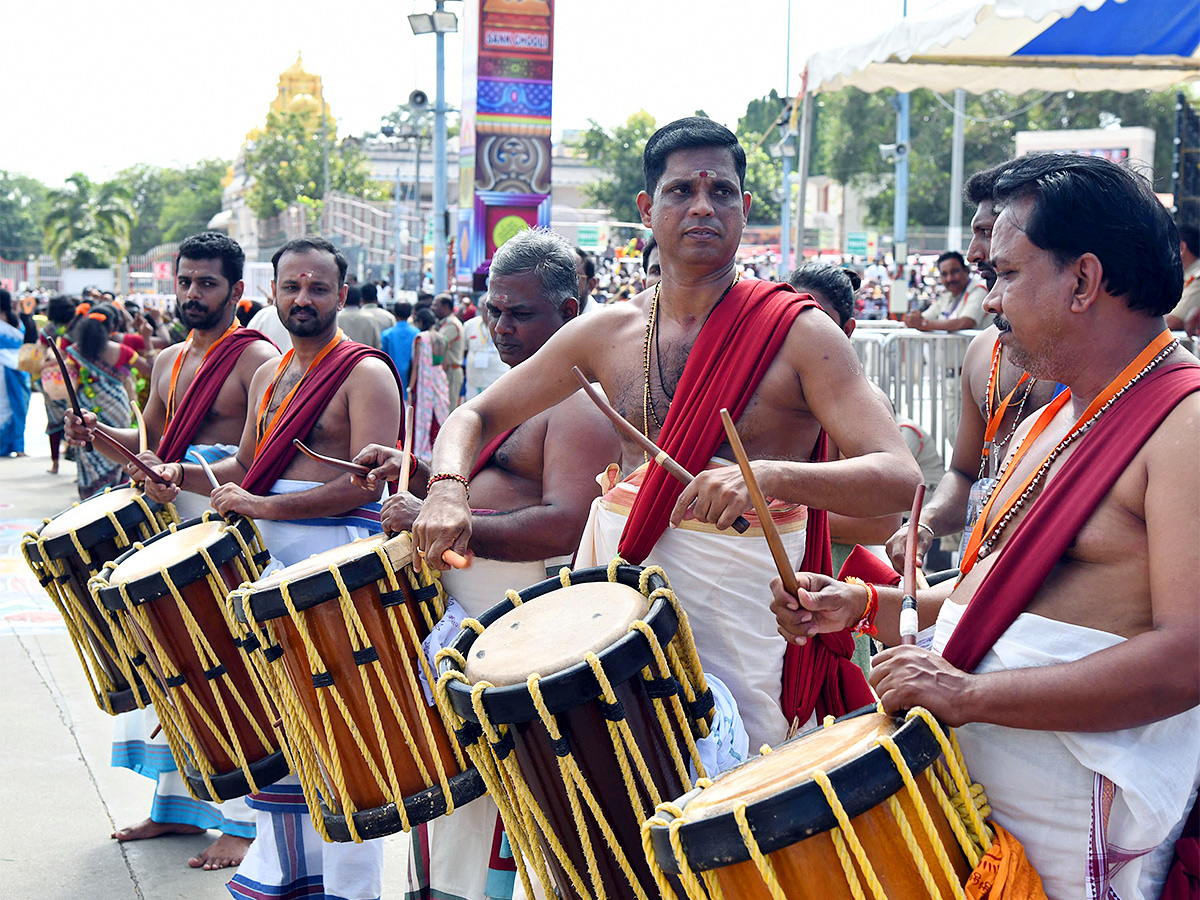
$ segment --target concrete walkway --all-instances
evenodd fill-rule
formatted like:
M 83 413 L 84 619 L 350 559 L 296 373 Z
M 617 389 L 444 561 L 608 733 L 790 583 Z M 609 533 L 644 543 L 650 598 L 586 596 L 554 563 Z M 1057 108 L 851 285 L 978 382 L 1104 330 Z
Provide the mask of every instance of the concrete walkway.
M 0 830 L 0 896 L 8 900 L 228 900 L 225 884 L 233 869 L 211 872 L 189 869 L 186 861 L 218 836 L 216 832 L 121 844 L 108 837 L 118 827 L 137 823 L 149 814 L 153 782 L 130 771 L 109 766 L 112 719 L 96 707 L 65 628 L 19 553 L 19 534 L 69 507 L 76 498 L 74 464 L 64 461 L 59 475 L 48 475 L 49 455 L 42 398 L 35 394 L 29 413 L 25 458 L 0 458 L 0 724 L 0 804 L 5 811 Z M 385 839 L 384 898 L 403 898 L 409 838 L 398 834 Z

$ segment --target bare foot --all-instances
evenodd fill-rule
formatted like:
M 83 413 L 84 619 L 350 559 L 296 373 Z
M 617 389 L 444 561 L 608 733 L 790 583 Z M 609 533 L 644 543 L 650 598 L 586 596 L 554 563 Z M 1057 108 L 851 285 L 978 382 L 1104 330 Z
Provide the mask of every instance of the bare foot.
M 206 870 L 213 870 L 229 867 L 235 867 L 240 865 L 253 840 L 223 833 L 218 839 L 197 856 L 189 859 L 187 864 L 194 868 L 202 867 Z
M 148 818 L 137 825 L 120 829 L 111 834 L 112 838 L 122 842 L 149 839 L 172 834 L 198 834 L 206 830 L 195 826 L 177 823 L 160 823 Z
M 59 465 L 57 460 L 53 462 L 51 467 L 46 471 L 50 474 L 58 474 L 59 470 Z

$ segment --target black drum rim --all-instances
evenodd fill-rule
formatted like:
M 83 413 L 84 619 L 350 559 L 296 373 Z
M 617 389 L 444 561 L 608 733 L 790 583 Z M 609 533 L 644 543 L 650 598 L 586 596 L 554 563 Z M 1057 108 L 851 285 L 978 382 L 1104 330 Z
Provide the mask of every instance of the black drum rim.
M 588 663 L 581 661 L 555 674 L 541 677 L 539 683 L 542 700 L 552 715 L 568 711 L 601 696 L 601 688 Z M 616 685 L 632 679 L 655 660 L 647 639 L 640 631 L 630 631 L 597 655 L 611 684 Z M 493 724 L 516 724 L 539 719 L 540 714 L 525 684 L 485 688 L 482 699 L 485 712 Z M 666 598 L 657 597 L 643 618 L 664 648 L 678 631 L 679 620 L 674 607 Z M 449 699 L 456 713 L 465 720 L 479 722 L 471 699 L 472 685 L 452 679 L 446 682 Z M 607 565 L 574 570 L 570 575 L 570 584 L 610 582 Z M 554 576 L 518 592 L 522 602 L 529 602 L 563 587 L 562 581 Z M 622 565 L 617 567 L 615 582 L 637 589 L 644 569 L 640 566 Z M 486 628 L 516 607 L 511 600 L 505 599 L 482 614 L 477 620 Z M 466 658 L 477 636 L 474 630 L 464 627 L 449 646 Z M 663 574 L 652 572 L 647 585 L 650 594 L 670 586 Z M 461 671 L 451 658 L 444 656 L 437 666 L 439 676 L 452 671 Z
M 118 566 L 140 550 L 183 530 L 211 521 L 222 521 L 237 530 L 248 546 L 255 539 L 256 533 L 252 521 L 242 517 L 223 518 L 206 514 L 155 535 L 119 556 L 114 564 Z M 125 584 L 125 590 L 131 605 L 136 606 L 168 596 L 172 593 L 161 574 L 157 572 Z M 167 567 L 167 574 L 177 588 L 190 585 L 206 578 L 210 572 L 203 556 L 198 552 Z M 241 543 L 230 533 L 226 532 L 205 548 L 214 565 L 218 567 L 230 562 L 242 553 Z M 120 586 L 108 583 L 109 573 L 102 576 L 105 583 L 95 588 L 96 595 L 107 609 L 120 612 L 127 608 Z
M 191 763 L 186 763 L 184 777 L 197 797 L 203 800 L 221 802 L 250 794 L 252 789 L 244 771 L 239 767 L 230 771 L 209 776 L 209 781 L 218 797 L 213 797 L 202 775 Z M 248 768 L 255 781 L 256 789 L 261 789 L 275 783 L 289 774 L 291 770 L 286 756 L 282 750 L 277 750 L 262 758 L 249 764 Z
M 109 691 L 105 693 L 112 715 L 117 715 L 150 705 L 152 701 L 149 691 L 135 670 L 134 675 L 135 681 L 134 685 L 117 691 Z M 135 689 L 142 702 L 139 704 L 135 694 Z
M 811 778 L 745 808 L 746 818 L 760 850 L 766 855 L 833 829 L 838 823 L 819 785 Z M 886 748 L 876 745 L 860 756 L 825 771 L 850 820 L 882 803 L 905 787 L 903 778 Z M 679 833 L 688 866 L 695 871 L 710 871 L 752 859 L 733 811 L 679 826 Z M 924 717 L 914 716 L 903 722 L 892 737 L 914 776 L 922 773 L 942 755 L 941 745 Z M 671 844 L 670 827 L 651 820 L 650 838 L 657 862 L 666 874 L 679 875 L 680 869 Z M 674 802 L 682 811 L 703 790 L 697 787 Z M 837 722 L 876 712 L 878 707 L 869 705 L 838 718 Z M 774 748 L 776 752 L 790 742 L 800 740 L 823 726 L 819 725 Z M 657 818 L 671 824 L 676 817 L 660 807 Z M 726 772 L 724 776 L 752 762 L 754 758 Z
M 117 532 L 107 515 L 103 516 L 73 532 L 80 545 L 89 552 L 99 544 L 117 537 Z M 77 556 L 78 552 L 71 532 L 42 540 L 46 558 L 55 560 Z M 153 525 L 153 520 L 147 519 L 141 506 L 135 502 L 115 512 L 114 517 L 127 534 L 134 531 L 142 524 Z M 153 515 L 159 513 L 164 507 L 143 494 L 141 498 Z M 44 529 L 55 520 L 51 519 L 37 529 L 36 534 L 40 537 Z M 118 490 L 132 486 L 128 483 L 115 486 L 110 490 Z M 39 549 L 35 546 L 30 548 L 35 554 Z
M 383 837 L 403 830 L 403 823 L 396 803 L 391 803 L 378 807 L 352 813 L 355 829 L 360 839 L 367 840 Z M 402 799 L 410 827 L 416 827 L 445 815 L 447 805 L 442 785 L 434 785 Z M 449 778 L 447 782 L 456 809 L 484 795 L 487 789 L 477 769 L 471 768 Z M 328 837 L 333 841 L 343 843 L 352 842 L 347 815 L 335 813 L 322 801 L 320 811 Z

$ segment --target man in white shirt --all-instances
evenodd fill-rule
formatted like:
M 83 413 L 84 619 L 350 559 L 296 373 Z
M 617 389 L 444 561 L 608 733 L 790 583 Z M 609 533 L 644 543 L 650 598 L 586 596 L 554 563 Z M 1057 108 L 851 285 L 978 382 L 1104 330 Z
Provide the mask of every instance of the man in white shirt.
M 509 367 L 501 358 L 491 337 L 487 323 L 486 304 L 481 302 L 478 307 L 478 314 L 463 324 L 463 333 L 466 344 L 466 366 L 465 370 L 466 390 L 466 400 L 476 396 L 498 379 Z
M 937 264 L 944 292 L 923 312 L 911 311 L 905 315 L 905 325 L 923 331 L 955 331 L 986 328 L 991 322 L 993 317 L 984 312 L 983 304 L 988 292 L 983 284 L 971 280 L 965 261 L 961 253 L 952 250 L 945 252 L 938 257 Z

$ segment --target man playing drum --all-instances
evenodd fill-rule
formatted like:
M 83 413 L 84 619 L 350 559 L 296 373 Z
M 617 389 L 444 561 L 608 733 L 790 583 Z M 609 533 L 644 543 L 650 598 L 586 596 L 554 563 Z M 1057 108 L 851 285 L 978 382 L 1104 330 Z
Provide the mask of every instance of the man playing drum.
M 525 588 L 555 574 L 559 565 L 569 565 L 599 488 L 593 477 L 619 452 L 618 436 L 602 414 L 582 391 L 500 435 L 484 448 L 470 474 L 472 529 L 470 547 L 477 557 L 470 569 L 445 571 L 441 582 L 466 616 L 477 617 L 503 599 L 506 590 Z M 488 329 L 502 361 L 511 367 L 526 363 L 559 328 L 579 315 L 574 250 L 557 234 L 532 228 L 519 233 L 498 249 L 491 263 L 486 304 Z M 414 895 L 431 893 L 446 900 L 512 897 L 514 873 L 511 855 L 500 852 L 503 829 L 494 801 L 485 796 L 413 831 L 408 892 Z M 391 497 L 383 504 L 382 524 L 389 533 L 408 530 L 420 510 L 429 472 L 422 469 L 410 484 L 414 492 Z M 371 445 L 355 461 L 377 467 L 367 478 L 368 485 L 396 477 L 400 467 L 400 453 L 393 449 Z
M 922 705 L 957 730 L 968 767 L 987 791 L 995 820 L 1022 842 L 1050 897 L 1158 898 L 1200 778 L 1200 623 L 1195 586 L 1199 581 L 1200 474 L 1194 455 L 1200 439 L 1200 374 L 1196 359 L 1172 341 L 1163 321 L 1183 287 L 1178 240 L 1168 215 L 1144 178 L 1100 158 L 1046 154 L 1019 159 L 996 180 L 995 197 L 1000 209 L 989 254 L 998 277 L 986 305 L 998 318 L 1002 346 L 1031 376 L 1071 388 L 1019 427 L 999 477 L 968 543 L 962 576 L 945 603 L 935 595 L 920 598 L 919 618 L 936 626 L 932 651 L 897 645 L 898 589 L 878 588 L 880 639 L 894 647 L 876 657 L 871 680 L 888 712 Z M 864 589 L 801 573 L 799 601 L 773 583 L 780 632 L 796 643 L 862 616 Z
M 142 454 L 151 463 L 180 462 L 190 450 L 212 461 L 232 455 L 245 424 L 248 387 L 259 365 L 279 357 L 277 349 L 260 332 L 241 328 L 234 316 L 243 290 L 244 253 L 237 243 L 216 231 L 190 236 L 181 243 L 176 265 L 177 302 L 182 319 L 191 329 L 187 340 L 158 353 L 151 375 L 151 390 L 145 413 L 146 440 L 156 451 Z M 150 708 L 122 714 L 115 724 L 113 764 L 158 777 L 150 817 L 135 826 L 118 829 L 111 837 L 123 842 L 219 827 L 224 835 L 188 862 L 192 866 L 213 869 L 239 865 L 254 835 L 253 814 L 239 797 L 220 805 L 192 798 L 181 780 L 164 737 L 152 741 L 149 736 L 158 729 L 157 714 Z M 100 428 L 135 454 L 140 451 L 138 430 L 97 426 L 94 414 L 85 411 L 83 423 L 69 411 L 64 420 L 67 439 L 76 445 L 90 441 L 90 430 Z M 176 504 L 183 520 L 199 515 L 208 506 L 206 498 L 184 494 Z M 119 463 L 125 460 L 105 444 L 97 444 L 97 450 Z M 140 470 L 128 465 L 134 478 L 141 478 Z
M 251 382 L 247 414 L 236 454 L 211 466 L 221 485 L 210 493 L 211 507 L 223 515 L 237 513 L 255 519 L 272 557 L 284 566 L 379 530 L 378 503 L 364 502 L 364 494 L 349 478 L 298 453 L 291 442 L 298 437 L 318 453 L 345 459 L 370 442 L 395 446 L 401 423 L 399 382 L 387 356 L 381 352 L 345 339 L 337 324 L 337 313 L 346 299 L 346 260 L 327 240 L 309 237 L 289 241 L 272 257 L 275 277 L 272 286 L 281 319 L 292 336 L 292 350 L 280 360 L 262 364 Z M 257 812 L 258 837 L 229 887 L 235 897 L 319 890 L 349 900 L 377 898 L 381 890 L 382 847 L 379 841 L 345 845 L 323 843 L 312 826 L 298 780 L 292 775 L 246 800 Z M 170 463 L 157 468 L 174 486 L 168 490 L 148 482 L 147 492 L 157 499 L 175 499 L 180 489 L 206 494 L 211 489 L 201 468 L 193 464 Z
M 790 718 L 780 709 L 785 649 L 767 605 L 770 557 L 760 529 L 740 536 L 724 530 L 751 506 L 739 469 L 726 464 L 704 472 L 725 441 L 718 410 L 731 409 L 765 493 L 783 502 L 781 526 L 790 557 L 798 561 L 804 551 L 805 504 L 854 516 L 880 515 L 909 506 L 920 472 L 885 410 L 875 401 L 849 342 L 814 302 L 785 285 L 738 280 L 733 262 L 752 199 L 744 190 L 745 154 L 732 133 L 708 119 L 690 118 L 671 123 L 652 136 L 645 150 L 646 190 L 637 197 L 644 225 L 652 228 L 660 250 L 662 279 L 654 289 L 565 326 L 534 356 L 450 416 L 439 437 L 432 464 L 435 479 L 413 528 L 416 544 L 436 566 L 444 549 L 466 550 L 474 527 L 463 483 L 484 444 L 577 391 L 572 365 L 600 384 L 622 416 L 699 477 L 684 491 L 657 464 L 635 471 L 645 456 L 632 440 L 623 441 L 621 462 L 627 481 L 613 485 L 594 511 L 595 527 L 583 538 L 578 566 L 620 555 L 630 562 L 662 565 L 689 615 L 702 664 L 731 689 L 754 747 L 785 738 Z M 807 683 L 819 690 L 851 679 L 849 649 L 817 645 L 808 659 Z M 823 428 L 849 458 L 815 466 L 808 463 Z M 798 711 L 802 723 L 820 710 L 840 711 L 843 697 L 812 697 Z

